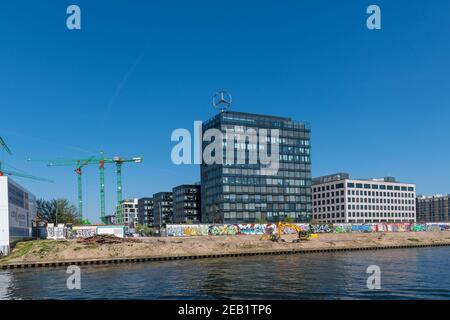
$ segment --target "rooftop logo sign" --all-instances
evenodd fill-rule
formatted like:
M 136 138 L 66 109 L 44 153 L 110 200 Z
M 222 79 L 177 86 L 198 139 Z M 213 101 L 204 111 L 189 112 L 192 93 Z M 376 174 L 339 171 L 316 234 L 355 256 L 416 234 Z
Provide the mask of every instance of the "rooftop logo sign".
M 231 107 L 232 101 L 232 96 L 226 91 L 219 91 L 214 94 L 212 104 L 214 108 L 218 109 L 222 112 Z

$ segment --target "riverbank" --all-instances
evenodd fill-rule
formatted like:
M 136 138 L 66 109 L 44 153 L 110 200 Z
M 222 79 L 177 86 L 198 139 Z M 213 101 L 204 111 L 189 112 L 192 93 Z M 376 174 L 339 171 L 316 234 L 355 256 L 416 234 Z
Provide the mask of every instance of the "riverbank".
M 291 243 L 297 237 L 293 235 L 287 235 L 283 237 L 287 242 L 273 242 L 266 240 L 260 240 L 260 236 L 243 235 L 235 236 L 212 236 L 169 238 L 143 238 L 138 242 L 108 243 L 101 244 L 93 243 L 81 243 L 74 240 L 62 241 L 44 240 L 30 241 L 18 243 L 9 256 L 0 259 L 0 266 L 4 268 L 11 266 L 52 265 L 70 262 L 108 263 L 106 262 L 137 261 L 143 259 L 152 260 L 178 258 L 187 258 L 263 254 L 291 253 L 350 250 L 429 246 L 434 245 L 450 245 L 450 231 L 440 232 L 409 232 L 387 233 L 364 233 L 320 234 L 318 239 L 297 243 Z

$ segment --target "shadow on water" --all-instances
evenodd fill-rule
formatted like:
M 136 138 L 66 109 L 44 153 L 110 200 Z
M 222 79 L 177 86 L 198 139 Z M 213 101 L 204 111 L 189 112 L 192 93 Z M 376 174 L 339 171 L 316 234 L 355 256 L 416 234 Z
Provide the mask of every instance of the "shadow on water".
M 444 247 L 355 252 L 228 258 L 205 260 L 160 262 L 98 266 L 81 266 L 81 290 L 68 290 L 66 284 L 68 276 L 65 268 L 16 270 L 0 271 L 0 299 L 7 299 L 450 299 L 450 248 Z M 369 265 L 378 265 L 381 270 L 381 290 L 369 290 L 366 283 L 369 276 L 366 272 Z

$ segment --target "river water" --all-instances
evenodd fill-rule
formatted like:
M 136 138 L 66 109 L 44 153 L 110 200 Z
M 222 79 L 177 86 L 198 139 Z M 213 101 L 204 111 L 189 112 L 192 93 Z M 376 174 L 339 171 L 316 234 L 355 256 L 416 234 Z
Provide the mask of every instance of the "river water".
M 13 270 L 0 271 L 0 299 L 450 299 L 450 247 L 437 247 L 431 248 L 403 249 L 372 251 L 249 257 L 186 261 L 155 262 L 113 265 L 81 266 L 81 290 L 68 290 L 66 283 L 68 276 L 65 268 Z M 367 268 L 371 265 L 378 265 L 381 271 L 381 290 L 371 290 L 367 289 Z

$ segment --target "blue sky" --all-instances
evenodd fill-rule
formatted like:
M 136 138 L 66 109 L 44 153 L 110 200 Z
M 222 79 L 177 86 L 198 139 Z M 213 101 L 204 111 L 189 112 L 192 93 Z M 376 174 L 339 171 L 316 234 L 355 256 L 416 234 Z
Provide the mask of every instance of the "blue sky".
M 219 89 L 227 89 L 234 97 L 233 109 L 237 111 L 281 115 L 311 122 L 313 176 L 345 171 L 356 177 L 396 176 L 399 180 L 416 183 L 419 194 L 450 193 L 449 147 L 450 133 L 450 58 L 450 3 L 446 1 L 267 1 L 81 1 L 18 1 L 3 2 L 0 6 L 0 133 L 15 153 L 12 157 L 1 151 L 0 158 L 5 164 L 33 174 L 55 179 L 54 185 L 17 178 L 40 198 L 66 197 L 76 202 L 76 178 L 71 167 L 48 168 L 42 163 L 27 163 L 26 158 L 69 158 L 88 157 L 104 150 L 107 155 L 144 156 L 144 164 L 125 165 L 123 171 L 124 197 L 140 197 L 171 189 L 174 185 L 199 181 L 199 169 L 196 165 L 176 167 L 170 160 L 172 130 L 179 128 L 192 129 L 194 120 L 206 120 L 216 113 L 211 106 L 212 95 Z M 98 169 L 92 165 L 84 171 L 85 214 L 94 222 L 99 214 L 99 186 Z M 380 5 L 382 13 L 382 31 L 369 31 L 366 27 L 366 7 L 371 4 Z M 79 4 L 82 14 L 82 31 L 69 31 L 66 27 L 66 7 L 71 4 Z M 114 167 L 109 166 L 106 175 L 107 208 L 110 213 L 116 200 Z

